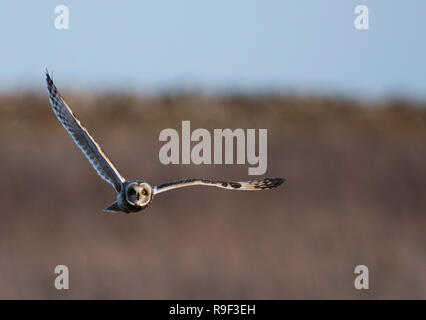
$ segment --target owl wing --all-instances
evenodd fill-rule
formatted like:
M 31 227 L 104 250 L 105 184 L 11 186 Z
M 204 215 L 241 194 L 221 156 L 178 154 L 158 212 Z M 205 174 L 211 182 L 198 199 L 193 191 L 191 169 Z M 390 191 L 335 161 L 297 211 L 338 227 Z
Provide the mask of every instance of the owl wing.
M 212 186 L 225 189 L 232 190 L 266 190 L 278 187 L 286 180 L 282 178 L 267 178 L 242 182 L 223 181 L 217 180 L 213 180 L 193 178 L 189 178 L 172 182 L 168 182 L 154 187 L 154 194 L 156 194 L 178 188 L 197 185 Z
M 64 101 L 47 71 L 46 72 L 47 87 L 49 94 L 49 99 L 53 110 L 59 121 L 72 137 L 94 168 L 98 174 L 102 178 L 113 186 L 117 192 L 121 192 L 121 187 L 125 180 L 120 174 L 109 159 L 96 142 L 82 125 L 80 121 L 75 117 L 72 111 Z

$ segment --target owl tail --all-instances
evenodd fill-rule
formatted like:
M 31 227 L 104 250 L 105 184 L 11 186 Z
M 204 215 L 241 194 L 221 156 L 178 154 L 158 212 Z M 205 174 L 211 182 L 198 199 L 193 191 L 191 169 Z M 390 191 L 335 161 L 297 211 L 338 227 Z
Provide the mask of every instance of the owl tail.
M 120 212 L 121 210 L 118 205 L 116 201 L 109 206 L 103 209 L 104 212 L 112 212 L 110 213 Z

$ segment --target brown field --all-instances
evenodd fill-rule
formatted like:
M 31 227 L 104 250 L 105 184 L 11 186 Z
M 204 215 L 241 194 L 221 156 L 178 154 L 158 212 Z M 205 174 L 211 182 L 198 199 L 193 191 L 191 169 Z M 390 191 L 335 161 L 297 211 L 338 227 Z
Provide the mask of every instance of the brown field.
M 242 96 L 210 97 L 195 95 L 140 97 L 124 95 L 96 96 L 64 94 L 66 100 L 126 178 L 143 179 L 154 184 L 186 177 L 248 179 L 247 165 L 162 165 L 158 159 L 158 152 L 163 143 L 158 141 L 159 132 L 166 127 L 180 130 L 182 120 L 191 120 L 191 128 L 268 128 L 268 176 L 282 176 L 288 179 L 278 190 L 256 193 L 226 191 L 214 188 L 193 187 L 158 195 L 149 208 L 137 214 L 106 214 L 101 211 L 116 198 L 113 189 L 98 176 L 54 116 L 45 94 L 23 94 L 3 94 L 0 98 L 0 197 L 2 205 L 0 231 L 0 298 L 74 299 L 78 298 L 183 299 L 236 299 L 333 298 L 365 299 L 388 298 L 426 298 L 426 106 L 402 101 L 386 102 L 370 105 L 342 99 L 291 97 L 246 97 Z M 70 270 L 70 290 L 58 292 L 53 286 L 55 265 L 66 264 Z M 370 291 L 357 291 L 354 287 L 354 267 L 359 264 L 368 265 L 370 272 Z

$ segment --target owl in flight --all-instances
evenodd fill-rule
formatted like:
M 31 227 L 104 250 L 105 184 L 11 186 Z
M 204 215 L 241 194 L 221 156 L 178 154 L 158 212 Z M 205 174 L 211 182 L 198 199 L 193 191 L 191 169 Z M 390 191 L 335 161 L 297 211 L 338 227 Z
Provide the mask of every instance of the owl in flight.
M 94 168 L 100 177 L 112 185 L 117 193 L 117 197 L 116 201 L 103 210 L 106 212 L 136 212 L 141 210 L 147 208 L 157 194 L 177 188 L 197 185 L 212 186 L 230 190 L 268 190 L 279 186 L 286 180 L 281 178 L 267 178 L 242 182 L 238 182 L 190 178 L 171 182 L 167 182 L 156 186 L 152 186 L 148 183 L 142 180 L 137 180 L 127 181 L 118 171 L 100 147 L 81 123 L 74 115 L 72 111 L 65 102 L 56 87 L 48 72 L 46 70 L 46 79 L 50 102 L 53 110 L 59 121 L 72 137 Z

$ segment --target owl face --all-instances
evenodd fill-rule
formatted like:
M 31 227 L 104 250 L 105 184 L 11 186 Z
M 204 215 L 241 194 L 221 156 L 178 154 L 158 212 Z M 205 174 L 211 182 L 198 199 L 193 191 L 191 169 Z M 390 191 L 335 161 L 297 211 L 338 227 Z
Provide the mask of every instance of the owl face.
M 144 182 L 133 182 L 129 184 L 126 187 L 125 193 L 126 199 L 130 204 L 134 206 L 143 207 L 147 205 L 151 201 L 152 193 L 152 188 L 148 183 Z

